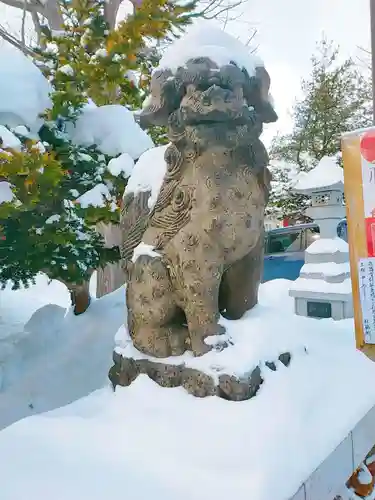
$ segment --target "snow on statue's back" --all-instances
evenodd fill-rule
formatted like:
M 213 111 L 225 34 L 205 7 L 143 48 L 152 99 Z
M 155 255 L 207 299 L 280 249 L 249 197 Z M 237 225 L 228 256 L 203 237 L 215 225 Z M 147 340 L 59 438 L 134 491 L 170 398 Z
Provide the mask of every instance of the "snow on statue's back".
M 125 196 L 131 193 L 135 196 L 141 192 L 150 192 L 150 197 L 148 200 L 148 208 L 152 210 L 157 200 L 167 167 L 164 157 L 166 151 L 169 145 L 164 145 L 153 148 L 143 153 L 136 164 L 130 177 L 123 196 Z
M 33 132 L 37 132 L 42 122 L 39 116 L 46 108 L 51 107 L 49 96 L 51 88 L 49 83 L 38 68 L 20 51 L 4 43 L 0 48 L 0 124 L 15 127 L 19 125 L 27 125 Z

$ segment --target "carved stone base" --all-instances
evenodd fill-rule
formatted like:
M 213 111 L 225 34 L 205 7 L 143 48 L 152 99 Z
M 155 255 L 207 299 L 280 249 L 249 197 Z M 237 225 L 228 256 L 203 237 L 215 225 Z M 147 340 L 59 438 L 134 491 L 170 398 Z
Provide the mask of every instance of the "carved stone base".
M 259 365 L 248 372 L 239 377 L 226 374 L 221 374 L 215 377 L 184 365 L 185 364 L 174 365 L 147 359 L 136 359 L 123 357 L 115 351 L 113 357 L 114 364 L 109 372 L 109 378 L 115 390 L 117 385 L 128 386 L 141 374 L 146 374 L 154 381 L 162 387 L 184 387 L 187 392 L 197 397 L 216 396 L 227 400 L 236 401 L 247 400 L 255 396 L 263 382 L 262 369 L 270 369 L 276 372 L 278 360 L 287 367 L 291 361 L 291 354 L 287 352 L 281 354 L 277 360 L 266 361 L 263 368 Z

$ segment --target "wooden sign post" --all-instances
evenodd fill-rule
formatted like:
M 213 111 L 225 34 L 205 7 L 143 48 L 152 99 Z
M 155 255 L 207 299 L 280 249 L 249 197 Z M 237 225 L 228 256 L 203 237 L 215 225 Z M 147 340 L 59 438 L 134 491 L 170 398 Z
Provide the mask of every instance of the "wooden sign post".
M 344 182 L 345 200 L 347 212 L 349 245 L 355 327 L 356 341 L 357 347 L 365 352 L 371 359 L 375 360 L 375 127 L 344 134 L 342 138 L 342 148 L 344 168 Z

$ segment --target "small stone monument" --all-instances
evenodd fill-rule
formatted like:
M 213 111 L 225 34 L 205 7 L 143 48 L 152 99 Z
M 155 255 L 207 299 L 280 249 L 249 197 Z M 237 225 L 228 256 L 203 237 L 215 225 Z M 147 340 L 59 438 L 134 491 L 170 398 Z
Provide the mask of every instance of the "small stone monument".
M 305 263 L 300 272 L 300 276 L 292 285 L 289 293 L 295 300 L 295 314 L 304 316 L 320 318 L 332 318 L 336 320 L 353 317 L 353 313 L 348 244 L 337 236 L 337 227 L 339 222 L 345 215 L 345 208 L 343 202 L 343 170 L 336 162 L 334 158 L 324 157 L 314 169 L 307 173 L 301 173 L 293 190 L 297 193 L 311 196 L 312 200 L 311 206 L 307 211 L 307 215 L 313 219 L 320 227 L 320 239 L 315 240 L 305 251 Z

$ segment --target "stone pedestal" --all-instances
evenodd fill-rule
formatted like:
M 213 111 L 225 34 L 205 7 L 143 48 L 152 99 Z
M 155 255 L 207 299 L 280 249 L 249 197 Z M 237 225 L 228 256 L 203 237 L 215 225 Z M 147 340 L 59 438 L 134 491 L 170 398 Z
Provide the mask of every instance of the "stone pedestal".
M 244 401 L 254 397 L 262 385 L 266 377 L 266 372 L 275 372 L 293 363 L 293 353 L 277 349 L 266 360 L 251 354 L 243 356 L 247 348 L 242 334 L 214 336 L 207 339 L 212 351 L 196 359 L 188 352 L 180 356 L 172 356 L 168 358 L 157 358 L 143 353 L 134 348 L 127 329 L 124 325 L 117 333 L 115 340 L 116 345 L 113 355 L 113 365 L 109 372 L 109 378 L 114 389 L 118 386 L 128 387 L 139 375 L 146 375 L 161 387 L 183 387 L 189 394 L 199 397 L 217 396 L 223 399 L 234 401 Z M 308 355 L 305 347 L 302 355 Z M 283 349 L 289 349 L 284 344 Z
M 242 401 L 250 399 L 256 395 L 263 382 L 261 364 L 238 376 L 221 373 L 216 377 L 185 365 L 184 363 L 174 364 L 154 359 L 136 359 L 123 356 L 115 351 L 113 357 L 114 364 L 109 373 L 109 377 L 114 388 L 118 385 L 127 387 L 141 374 L 145 374 L 162 387 L 182 387 L 190 394 L 197 397 L 217 396 L 224 399 L 234 401 Z M 279 356 L 277 360 L 265 361 L 262 365 L 273 371 L 277 371 L 277 363 L 281 362 L 284 366 L 289 366 L 291 359 L 291 353 L 285 352 Z

